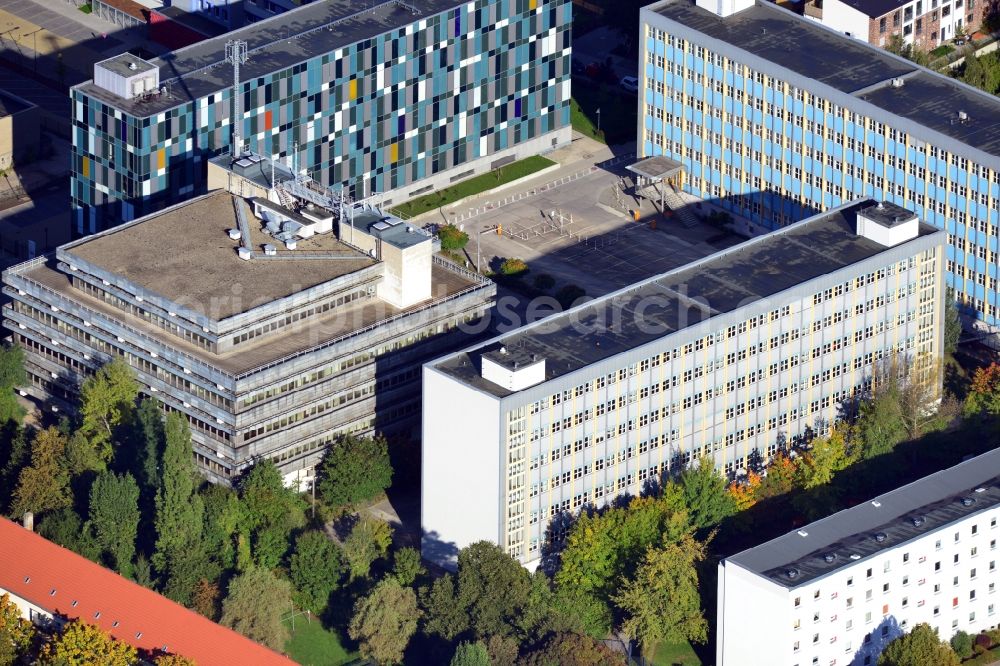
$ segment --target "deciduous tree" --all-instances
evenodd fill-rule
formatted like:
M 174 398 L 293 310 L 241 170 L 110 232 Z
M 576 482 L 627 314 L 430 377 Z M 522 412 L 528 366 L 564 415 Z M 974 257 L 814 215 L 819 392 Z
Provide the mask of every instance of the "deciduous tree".
M 752 507 L 757 501 L 756 492 L 762 482 L 762 476 L 752 470 L 748 470 L 745 478 L 734 481 L 728 486 L 728 492 L 732 498 L 735 509 L 738 512 L 744 511 Z
M 519 663 L 524 666 L 624 666 L 625 660 L 622 655 L 607 648 L 603 643 L 588 636 L 566 632 L 551 635 L 540 647 L 528 653 Z
M 68 507 L 72 500 L 69 484 L 70 478 L 63 464 L 66 451 L 67 438 L 55 428 L 51 427 L 36 433 L 31 445 L 31 464 L 21 471 L 12 501 L 11 514 L 19 518 L 25 511 L 32 511 L 37 516 L 46 512 Z
M 517 621 L 528 607 L 531 584 L 529 573 L 520 564 L 495 544 L 481 540 L 464 548 L 458 553 L 458 602 L 467 611 L 473 635 L 480 640 L 493 635 L 515 635 L 518 629 Z
M 138 528 L 140 517 L 138 505 L 139 488 L 131 474 L 117 475 L 112 472 L 104 472 L 96 477 L 90 491 L 89 512 L 90 518 L 88 523 L 101 549 L 110 556 L 110 564 L 123 576 L 132 577 L 132 560 L 135 554 Z
M 323 500 L 333 508 L 368 501 L 383 493 L 391 484 L 393 472 L 389 457 L 387 441 L 382 436 L 362 437 L 349 434 L 340 437 L 327 451 L 318 468 L 318 490 Z
M 17 662 L 28 651 L 35 636 L 35 627 L 30 621 L 22 617 L 18 606 L 14 604 L 8 593 L 3 593 L 0 597 L 0 666 L 9 666 Z
M 137 662 L 137 650 L 129 644 L 116 640 L 97 626 L 88 624 L 78 619 L 66 623 L 59 632 L 46 643 L 39 656 L 39 663 L 45 666 L 93 666 L 97 664 L 104 666 L 131 666 Z
M 134 407 L 139 389 L 133 370 L 121 358 L 116 358 L 100 368 L 94 375 L 85 380 L 81 388 L 81 403 L 80 410 L 81 422 L 80 431 L 87 436 L 103 461 L 110 461 L 113 454 L 111 444 L 115 429 Z
M 260 643 L 278 651 L 282 651 L 290 633 L 281 620 L 292 609 L 291 586 L 288 581 L 279 579 L 268 570 L 252 565 L 247 571 L 233 578 L 229 585 L 228 593 L 223 603 L 221 623 Z
M 433 582 L 428 588 L 424 588 L 421 592 L 421 605 L 425 614 L 424 632 L 429 635 L 438 635 L 450 642 L 463 633 L 468 629 L 469 619 L 465 608 L 459 603 L 456 579 L 453 574 L 446 574 Z
M 368 596 L 361 598 L 357 603 L 348 629 L 350 637 L 358 642 L 362 656 L 383 665 L 401 663 L 406 647 L 416 630 L 420 614 L 415 593 L 409 588 L 403 587 L 392 577 L 380 581 Z
M 340 551 L 324 532 L 317 530 L 310 530 L 299 535 L 295 542 L 294 550 L 290 560 L 290 577 L 294 588 L 293 599 L 299 608 L 307 609 L 319 615 L 327 606 L 331 593 L 336 589 L 343 574 L 343 566 Z
M 414 548 L 406 547 L 396 551 L 394 555 L 392 576 L 404 587 L 413 585 L 418 578 L 426 573 L 421 561 L 420 552 Z
M 455 653 L 450 662 L 449 666 L 491 666 L 491 659 L 486 647 L 482 642 L 462 642 L 457 647 Z
M 623 632 L 637 640 L 648 654 L 661 641 L 674 642 L 690 641 L 701 643 L 707 641 L 707 623 L 701 610 L 696 564 L 705 558 L 704 545 L 688 535 L 675 543 L 669 543 L 659 548 L 649 548 L 634 577 L 626 582 L 621 592 L 613 598 L 626 617 L 622 625 Z
M 201 540 L 203 525 L 203 506 L 201 498 L 195 491 L 196 483 L 190 433 L 185 417 L 178 412 L 171 412 L 166 419 L 162 482 L 156 500 L 155 524 L 157 537 L 152 562 L 155 568 L 169 579 L 167 595 L 180 603 L 188 603 L 191 592 L 200 575 L 199 564 L 205 557 Z
M 193 590 L 191 598 L 191 609 L 208 618 L 214 621 L 218 620 L 221 594 L 218 583 L 202 578 L 196 584 Z
M 305 524 L 304 501 L 293 491 L 285 487 L 280 472 L 271 460 L 262 460 L 253 466 L 239 482 L 239 492 L 244 511 L 245 528 L 250 536 L 254 562 L 260 567 L 271 569 L 279 564 L 289 549 L 290 535 L 293 529 L 301 527 Z
M 735 504 L 731 495 L 726 492 L 726 481 L 716 469 L 712 460 L 707 457 L 702 457 L 696 466 L 690 466 L 681 473 L 679 481 L 690 521 L 697 528 L 704 529 L 717 525 L 724 519 L 735 512 Z
M 930 664 L 937 666 L 959 666 L 959 658 L 948 644 L 940 639 L 934 629 L 925 622 L 915 625 L 912 631 L 890 642 L 883 651 L 878 660 L 878 666 L 926 666 Z
M 385 556 L 391 543 L 392 531 L 388 524 L 382 521 L 362 517 L 355 525 L 343 545 L 343 554 L 347 564 L 351 579 L 355 580 L 368 577 L 372 564 L 377 560 Z

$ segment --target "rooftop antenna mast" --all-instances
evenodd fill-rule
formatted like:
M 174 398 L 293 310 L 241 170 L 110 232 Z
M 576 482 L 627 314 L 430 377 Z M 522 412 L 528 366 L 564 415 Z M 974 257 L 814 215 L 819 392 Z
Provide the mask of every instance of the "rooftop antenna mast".
M 233 137 L 231 151 L 233 159 L 239 159 L 242 155 L 243 151 L 241 131 L 242 117 L 240 86 L 240 66 L 248 61 L 247 48 L 247 42 L 243 40 L 228 40 L 225 45 L 226 53 L 226 61 L 233 66 L 233 104 L 234 108 L 233 129 Z

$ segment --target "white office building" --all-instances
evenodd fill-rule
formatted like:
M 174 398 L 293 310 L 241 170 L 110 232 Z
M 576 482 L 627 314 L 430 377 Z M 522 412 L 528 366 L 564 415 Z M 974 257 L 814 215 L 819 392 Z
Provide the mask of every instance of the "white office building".
M 753 456 L 766 460 L 783 444 L 810 429 L 824 429 L 837 418 L 839 405 L 870 384 L 874 366 L 892 355 L 907 356 L 920 366 L 924 381 L 939 383 L 936 366 L 941 356 L 943 234 L 900 207 L 869 200 L 844 206 L 631 286 L 425 366 L 423 382 L 423 481 L 422 516 L 424 557 L 448 566 L 462 547 L 482 539 L 497 543 L 528 567 L 537 566 L 548 542 L 562 538 L 557 525 L 549 532 L 550 521 L 587 505 L 602 506 L 623 494 L 639 495 L 648 482 L 703 456 L 711 456 L 720 470 L 736 476 Z
M 862 666 L 876 663 L 884 645 L 921 623 L 930 624 L 945 641 L 960 630 L 973 634 L 998 625 L 997 569 L 1000 507 L 1000 453 L 1000 448 L 929 476 L 724 560 L 719 564 L 717 666 Z

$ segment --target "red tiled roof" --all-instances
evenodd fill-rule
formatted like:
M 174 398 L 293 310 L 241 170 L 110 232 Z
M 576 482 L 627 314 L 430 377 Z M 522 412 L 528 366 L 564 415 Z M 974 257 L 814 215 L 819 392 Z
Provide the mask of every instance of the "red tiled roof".
M 272 664 L 287 666 L 295 663 L 285 657 L 166 598 L 72 552 L 6 519 L 0 518 L 0 589 L 8 591 L 51 613 L 97 625 L 119 640 L 148 651 L 161 650 L 193 659 L 199 666 L 244 664 L 257 666 Z
M 99 0 L 97 1 L 111 8 L 115 9 L 142 21 L 147 23 L 150 9 L 132 0 Z

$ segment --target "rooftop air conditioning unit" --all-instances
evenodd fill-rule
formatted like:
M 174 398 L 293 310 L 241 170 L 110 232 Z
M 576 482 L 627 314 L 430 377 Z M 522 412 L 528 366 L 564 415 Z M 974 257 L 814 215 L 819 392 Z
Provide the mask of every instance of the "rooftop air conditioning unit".
M 904 79 L 899 77 L 891 79 L 891 86 L 894 88 L 900 88 L 904 86 Z

